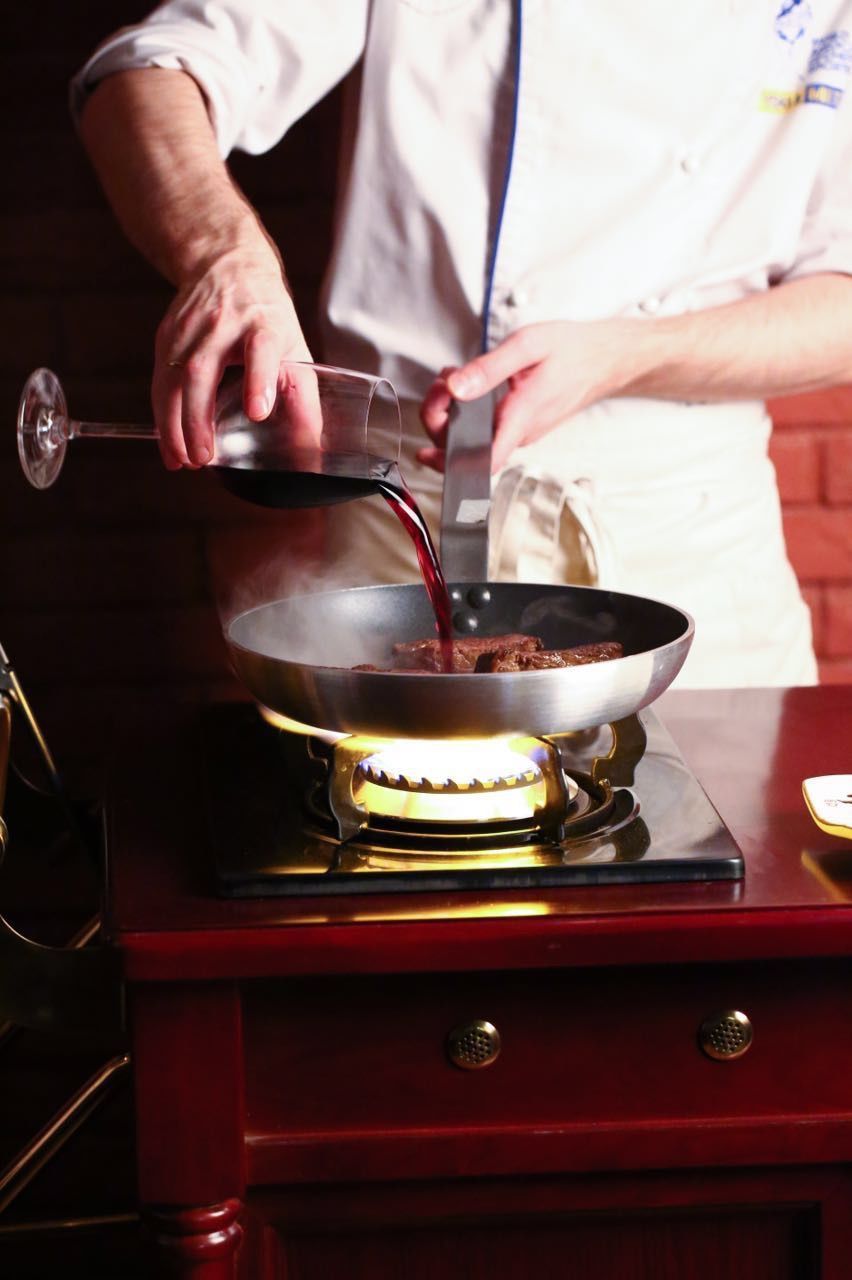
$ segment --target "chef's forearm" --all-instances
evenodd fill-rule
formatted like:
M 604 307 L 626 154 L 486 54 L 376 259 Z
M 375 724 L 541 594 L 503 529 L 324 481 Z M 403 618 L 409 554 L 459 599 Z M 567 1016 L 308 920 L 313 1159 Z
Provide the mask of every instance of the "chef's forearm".
M 643 322 L 635 329 L 636 345 L 633 351 L 633 370 L 619 394 L 668 399 L 718 401 L 786 395 L 852 382 L 852 277 L 826 273 L 798 279 L 723 307 Z
M 234 185 L 218 151 L 203 97 L 195 81 L 185 72 L 154 68 L 121 72 L 101 81 L 86 104 L 80 122 L 80 134 L 110 203 L 127 237 L 165 277 L 177 286 L 198 275 L 219 256 L 236 248 L 277 256 L 250 205 Z

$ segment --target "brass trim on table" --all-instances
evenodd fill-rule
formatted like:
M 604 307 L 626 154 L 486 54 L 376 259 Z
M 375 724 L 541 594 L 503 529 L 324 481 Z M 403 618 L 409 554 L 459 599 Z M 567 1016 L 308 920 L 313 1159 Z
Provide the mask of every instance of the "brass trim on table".
M 81 1086 L 0 1173 L 0 1215 L 12 1203 L 41 1169 L 67 1141 L 103 1100 L 115 1077 L 130 1066 L 130 1054 L 121 1054 L 110 1059 Z
M 91 1215 L 86 1217 L 32 1220 L 8 1224 L 0 1224 L 0 1240 L 11 1239 L 65 1231 L 98 1229 L 114 1226 L 141 1224 L 141 1214 L 129 1212 L 122 1214 Z

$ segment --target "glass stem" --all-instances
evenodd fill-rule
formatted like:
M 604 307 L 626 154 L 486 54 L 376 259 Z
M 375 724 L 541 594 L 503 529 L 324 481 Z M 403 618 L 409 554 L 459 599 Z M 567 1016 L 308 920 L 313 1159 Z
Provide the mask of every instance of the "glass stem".
M 158 433 L 153 425 L 147 424 L 113 423 L 98 423 L 86 422 L 68 419 L 66 423 L 65 438 L 70 439 L 85 437 L 92 438 L 113 438 L 154 440 L 158 438 Z

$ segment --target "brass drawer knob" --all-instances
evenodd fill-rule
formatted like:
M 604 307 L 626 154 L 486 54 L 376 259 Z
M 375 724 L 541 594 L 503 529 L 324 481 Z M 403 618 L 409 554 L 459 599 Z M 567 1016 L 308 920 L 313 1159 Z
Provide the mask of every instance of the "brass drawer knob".
M 447 1038 L 447 1050 L 450 1060 L 458 1067 L 469 1070 L 484 1068 L 492 1064 L 499 1055 L 501 1047 L 501 1038 L 495 1026 L 486 1020 L 476 1020 L 452 1029 Z
M 747 1015 L 737 1010 L 727 1010 L 706 1019 L 702 1024 L 699 1031 L 699 1044 L 706 1056 L 718 1061 L 730 1061 L 743 1056 L 751 1046 L 753 1039 L 753 1027 Z

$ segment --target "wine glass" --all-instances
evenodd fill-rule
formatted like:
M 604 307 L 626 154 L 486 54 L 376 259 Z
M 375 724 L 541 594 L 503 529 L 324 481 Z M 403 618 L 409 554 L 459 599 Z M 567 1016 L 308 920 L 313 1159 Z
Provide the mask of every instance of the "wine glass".
M 343 501 L 377 491 L 377 483 L 388 476 L 398 461 L 401 428 L 399 405 L 395 390 L 387 380 L 356 371 L 305 362 L 282 362 L 274 402 L 268 418 L 256 423 L 244 411 L 242 370 L 228 370 L 218 390 L 214 418 L 214 451 L 210 462 L 231 492 L 265 506 L 314 506 Z M 80 438 L 157 440 L 158 432 L 153 424 L 83 422 L 70 416 L 61 382 L 52 371 L 40 367 L 29 376 L 20 397 L 17 428 L 18 453 L 25 476 L 38 490 L 52 486 L 61 471 L 69 443 Z

